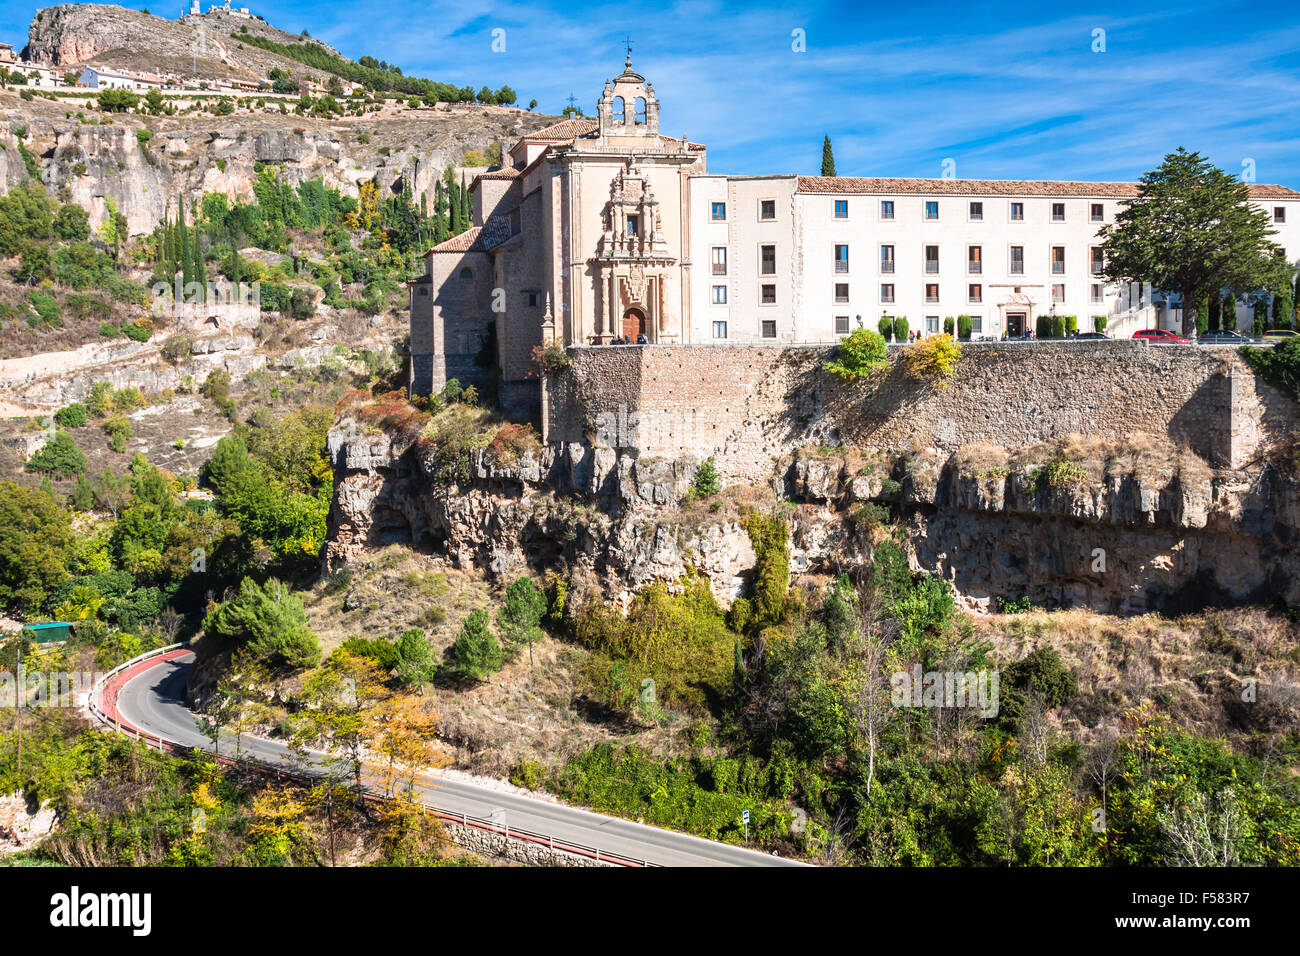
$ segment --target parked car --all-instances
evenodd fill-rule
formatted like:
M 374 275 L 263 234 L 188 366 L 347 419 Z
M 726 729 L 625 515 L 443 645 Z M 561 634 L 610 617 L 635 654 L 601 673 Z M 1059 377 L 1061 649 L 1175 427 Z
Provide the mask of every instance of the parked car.
M 1097 332 L 1085 332 L 1077 334 L 1074 338 L 1080 340 L 1106 340 L 1109 338 L 1103 333 Z
M 1266 330 L 1262 341 L 1275 343 L 1292 337 L 1296 337 L 1300 334 L 1293 330 L 1281 329 Z
M 1215 330 L 1206 332 L 1198 336 L 1197 343 L 1203 345 L 1243 345 L 1248 344 L 1253 340 L 1234 331 L 1224 330 Z
M 1153 343 L 1191 345 L 1191 339 L 1168 330 L 1160 329 L 1143 329 L 1134 333 L 1132 338 Z

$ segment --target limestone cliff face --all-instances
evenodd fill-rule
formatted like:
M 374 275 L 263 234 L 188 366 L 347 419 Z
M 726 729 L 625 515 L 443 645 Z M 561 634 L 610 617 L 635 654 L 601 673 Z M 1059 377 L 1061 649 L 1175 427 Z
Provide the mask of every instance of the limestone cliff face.
M 898 460 L 889 470 L 849 467 L 846 457 L 803 450 L 777 464 L 772 489 L 791 503 L 791 570 L 798 575 L 863 571 L 871 561 L 873 534 L 863 506 L 888 507 L 902 516 L 915 567 L 941 575 L 970 608 L 990 608 L 998 597 L 1124 613 L 1226 602 L 1283 600 L 1300 604 L 1300 557 L 1294 545 L 1300 502 L 1295 486 L 1269 466 L 1250 473 L 1189 467 L 1104 475 L 1053 487 L 1036 467 L 1002 469 L 983 475 L 964 469 L 958 457 L 930 451 Z M 514 465 L 502 466 L 478 455 L 472 481 L 450 486 L 433 481 L 414 450 L 380 431 L 344 420 L 330 435 L 330 451 L 336 463 L 336 488 L 325 555 L 326 569 L 336 568 L 373 546 L 402 540 L 443 555 L 455 565 L 480 567 L 500 576 L 564 569 L 584 577 L 608 599 L 619 601 L 653 580 L 674 580 L 693 567 L 706 573 L 724 604 L 742 591 L 756 556 L 733 510 L 680 507 L 694 468 L 682 461 L 647 460 L 575 443 L 552 445 Z
M 229 116 L 183 115 L 158 117 L 99 113 L 93 107 L 82 110 L 83 122 L 66 102 L 22 101 L 12 90 L 0 93 L 0 192 L 21 184 L 27 177 L 16 132 L 36 160 L 40 178 L 61 200 L 76 202 L 88 210 L 93 227 L 103 222 L 110 199 L 126 218 L 131 235 L 147 234 L 175 209 L 178 196 L 190 203 L 213 191 L 252 203 L 258 163 L 278 166 L 281 181 L 294 185 L 314 178 L 355 198 L 359 183 L 375 179 L 384 195 L 406 189 L 432 210 L 434 183 L 448 165 L 459 163 L 467 150 L 485 150 L 495 141 L 511 142 L 523 133 L 542 127 L 555 118 L 503 107 L 457 106 L 441 110 L 398 110 L 379 115 L 325 119 L 278 113 L 278 102 L 264 112 L 238 112 Z

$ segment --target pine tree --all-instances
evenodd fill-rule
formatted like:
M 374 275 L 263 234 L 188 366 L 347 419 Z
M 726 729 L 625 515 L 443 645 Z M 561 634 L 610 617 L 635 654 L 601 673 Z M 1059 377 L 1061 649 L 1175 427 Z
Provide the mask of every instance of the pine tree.
M 821 170 L 821 175 L 825 177 L 835 177 L 836 173 L 832 147 L 831 142 L 828 135 L 824 137 Z

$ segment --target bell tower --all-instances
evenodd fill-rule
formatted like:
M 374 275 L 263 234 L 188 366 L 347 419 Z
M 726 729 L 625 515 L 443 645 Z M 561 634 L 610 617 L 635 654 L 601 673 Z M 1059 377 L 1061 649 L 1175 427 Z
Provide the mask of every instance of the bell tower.
M 597 106 L 598 132 L 602 139 L 614 137 L 656 137 L 659 132 L 659 104 L 651 83 L 631 68 L 631 49 L 629 45 L 623 73 L 611 80 L 607 80 Z

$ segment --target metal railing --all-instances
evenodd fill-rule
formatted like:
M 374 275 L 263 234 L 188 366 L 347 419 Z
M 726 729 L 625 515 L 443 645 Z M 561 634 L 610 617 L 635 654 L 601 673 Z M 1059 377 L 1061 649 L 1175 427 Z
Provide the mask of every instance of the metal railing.
M 551 835 L 498 823 L 491 820 L 445 809 L 421 801 L 420 806 L 424 813 L 439 819 L 536 845 L 545 846 L 549 849 L 613 865 L 637 868 L 653 868 L 661 866 L 648 860 L 638 859 L 567 840 L 558 840 Z M 143 654 L 124 662 L 101 676 L 91 690 L 88 701 L 88 708 L 93 716 L 116 732 L 165 753 L 184 754 L 195 749 L 136 728 L 105 712 L 100 703 L 100 694 L 117 676 L 145 661 L 184 647 L 185 643 L 175 643 Z M 247 758 L 238 759 L 215 754 L 214 758 L 222 764 L 274 775 L 278 778 L 309 782 L 317 778 L 310 774 L 269 766 Z M 360 796 L 367 801 L 381 802 L 391 798 L 366 786 Z

